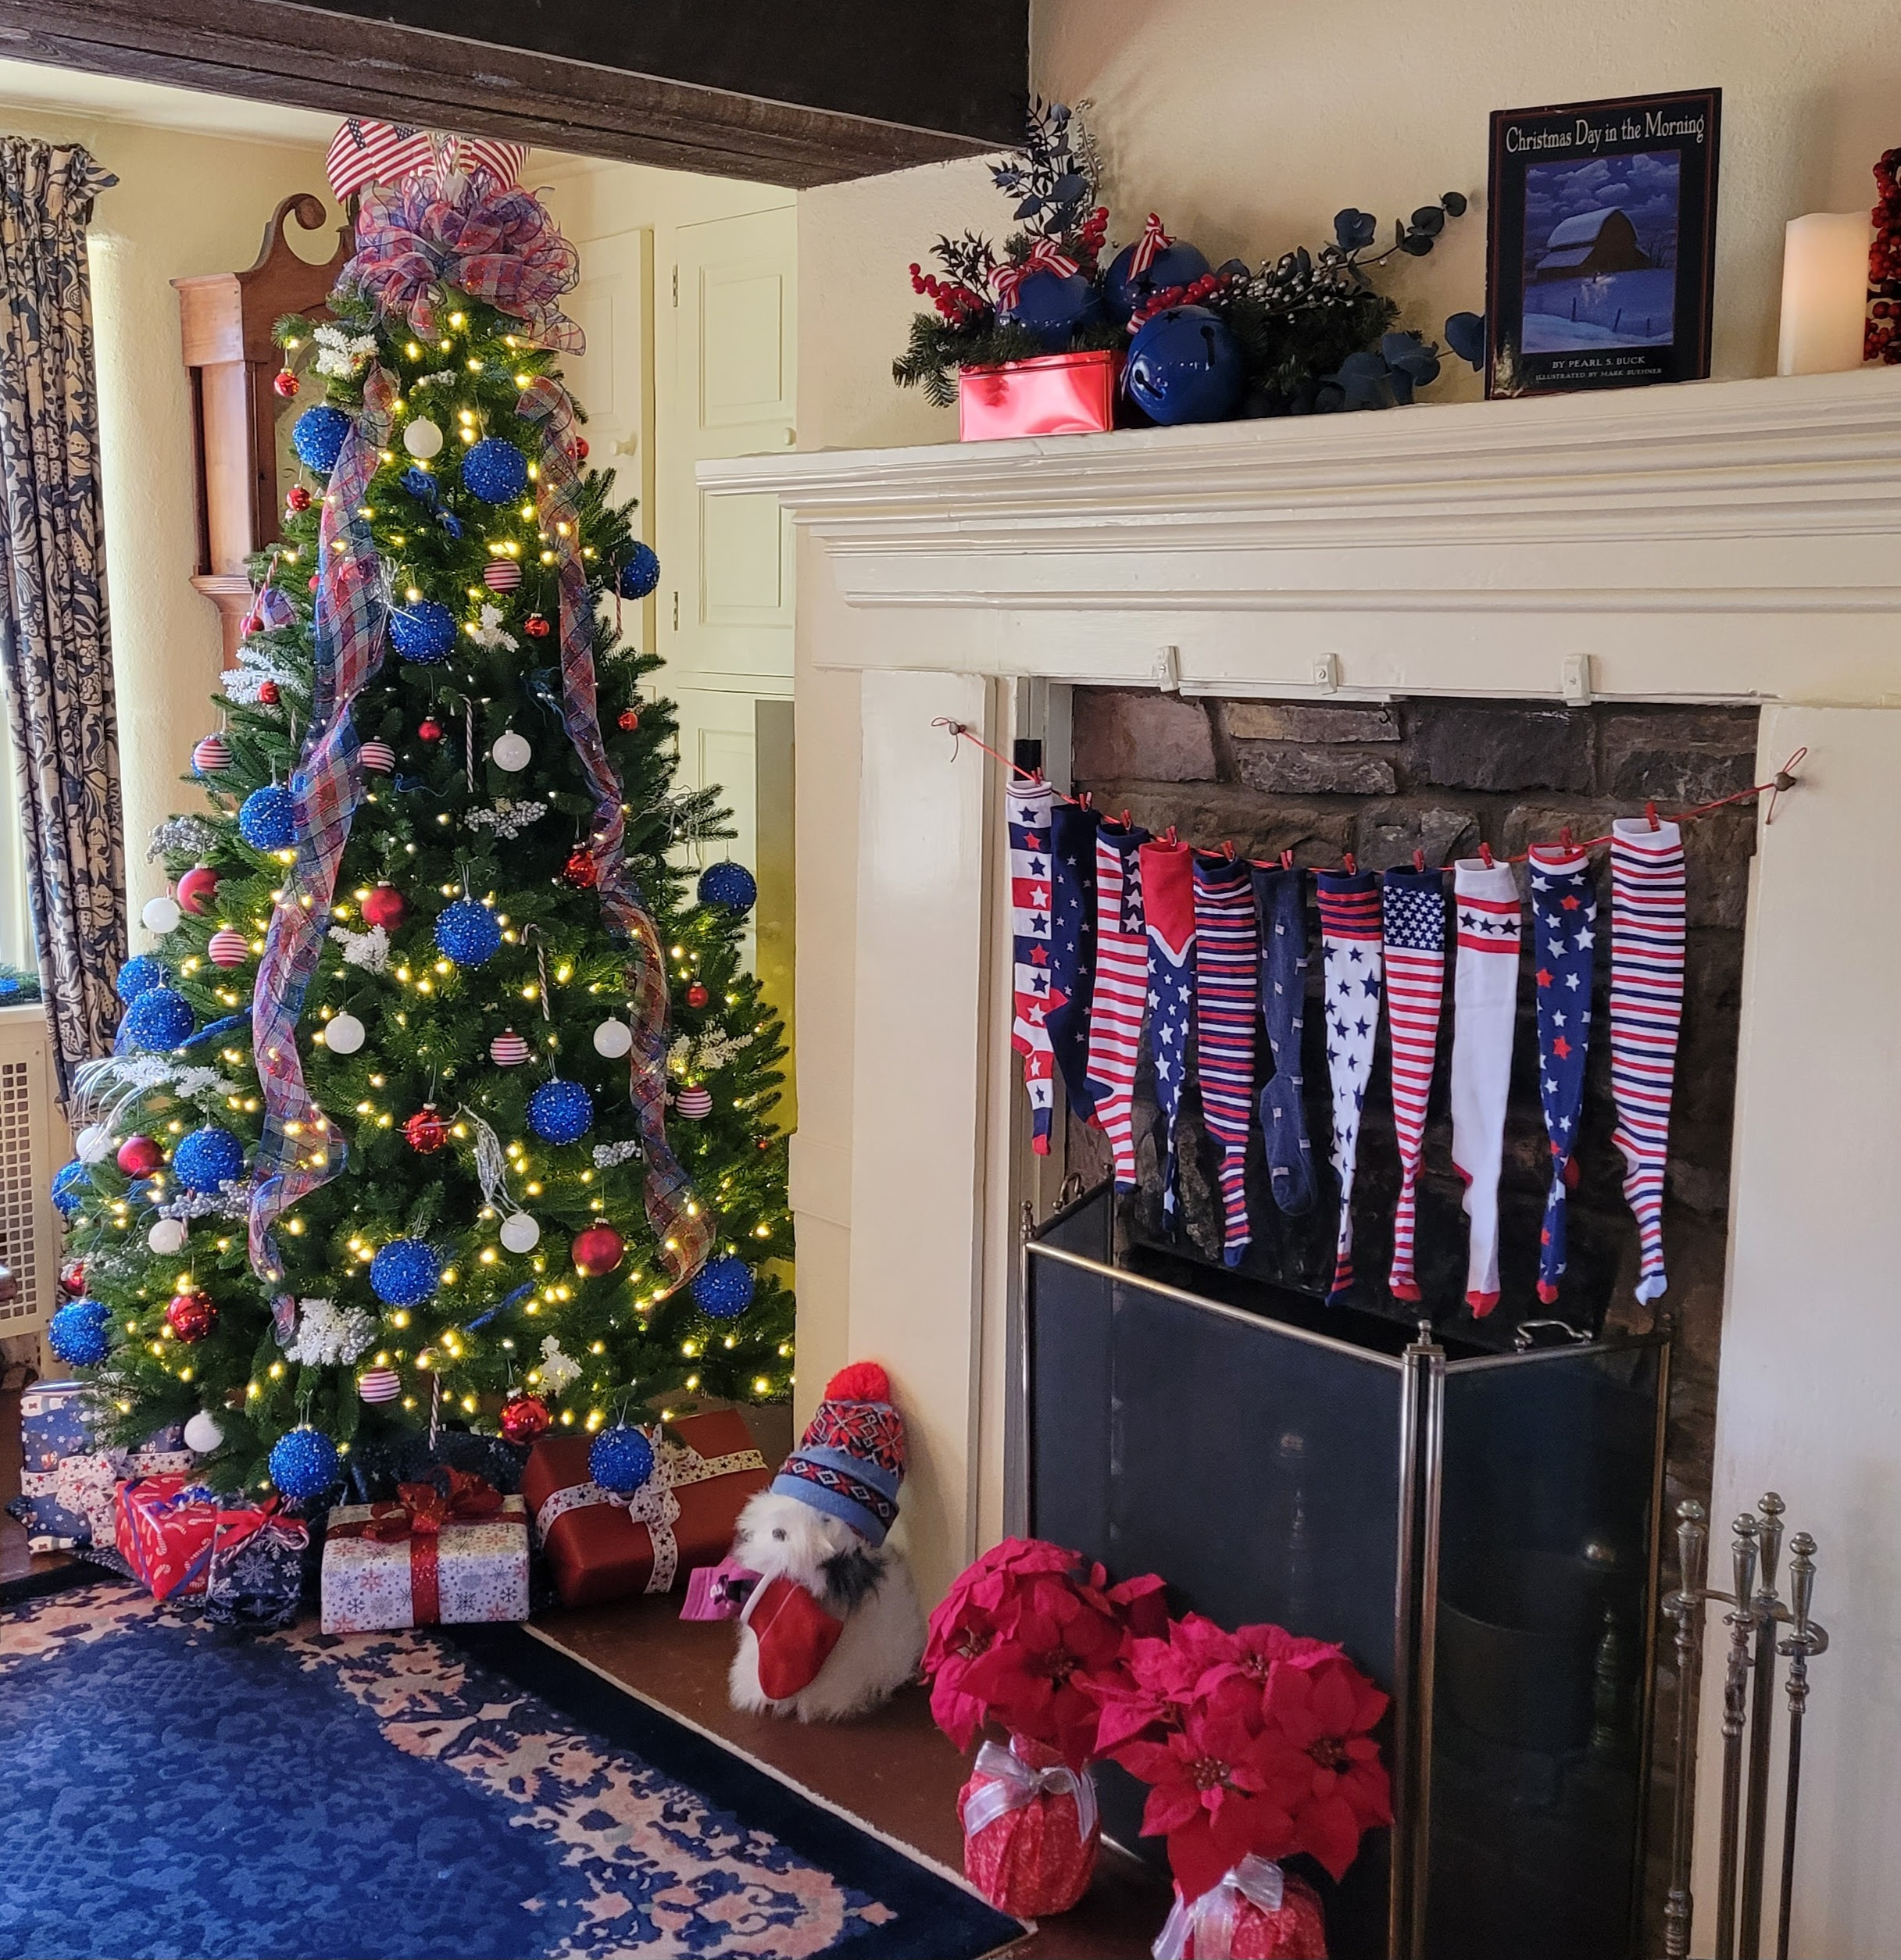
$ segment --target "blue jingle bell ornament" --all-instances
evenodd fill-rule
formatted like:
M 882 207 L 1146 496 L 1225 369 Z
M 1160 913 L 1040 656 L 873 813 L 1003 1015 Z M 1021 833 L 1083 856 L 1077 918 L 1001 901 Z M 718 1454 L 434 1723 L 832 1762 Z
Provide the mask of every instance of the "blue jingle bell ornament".
M 1230 329 L 1214 312 L 1200 305 L 1169 308 L 1147 321 L 1131 340 L 1123 384 L 1134 402 L 1157 424 L 1174 425 L 1220 420 L 1232 415 L 1240 403 L 1246 375 L 1241 351 Z
M 1162 229 L 1159 216 L 1151 212 L 1142 240 L 1123 249 L 1111 263 L 1103 280 L 1103 304 L 1112 318 L 1125 325 L 1137 309 L 1160 293 L 1187 286 L 1211 270 L 1205 255 L 1192 245 L 1170 241 Z M 1145 269 L 1136 270 L 1138 259 L 1146 257 Z
M 1045 267 L 1028 270 L 1019 278 L 998 317 L 1005 323 L 1031 330 L 1047 352 L 1058 352 L 1067 350 L 1075 332 L 1101 320 L 1101 299 L 1093 281 L 1077 270 L 1066 273 Z

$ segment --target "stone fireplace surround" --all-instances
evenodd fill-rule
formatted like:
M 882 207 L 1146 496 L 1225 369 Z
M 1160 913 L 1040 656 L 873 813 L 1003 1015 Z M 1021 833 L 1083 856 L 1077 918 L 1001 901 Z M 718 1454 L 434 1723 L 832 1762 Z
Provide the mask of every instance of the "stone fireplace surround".
M 1901 1317 L 1892 1311 L 1892 1181 L 1901 1144 L 1901 923 L 1884 902 L 1878 865 L 1901 762 L 1901 373 L 1883 371 L 1081 438 L 736 459 L 701 466 L 703 494 L 779 497 L 799 531 L 799 799 L 830 820 L 799 835 L 799 1072 L 825 1077 L 795 1139 L 793 1205 L 822 1283 L 802 1267 L 802 1342 L 809 1370 L 864 1352 L 891 1366 L 914 1437 L 907 1534 L 927 1592 L 1006 1528 L 1008 1329 L 1021 1202 L 1048 1208 L 1063 1166 L 1032 1157 L 1007 1037 L 1008 967 L 996 766 L 931 724 L 954 719 L 996 746 L 1040 737 L 1054 779 L 1069 780 L 1071 689 L 1082 684 L 1261 702 L 1524 702 L 1759 707 L 1757 780 L 1806 744 L 1803 785 L 1756 834 L 1741 992 L 1712 1515 L 1726 1520 L 1773 1483 L 1822 1545 L 1817 1609 L 1836 1639 L 1811 1705 L 1795 1951 L 1874 1953 L 1901 1904 L 1878 1797 L 1901 1741 L 1901 1698 L 1892 1692 L 1901 1565 L 1883 1523 L 1901 1480 Z

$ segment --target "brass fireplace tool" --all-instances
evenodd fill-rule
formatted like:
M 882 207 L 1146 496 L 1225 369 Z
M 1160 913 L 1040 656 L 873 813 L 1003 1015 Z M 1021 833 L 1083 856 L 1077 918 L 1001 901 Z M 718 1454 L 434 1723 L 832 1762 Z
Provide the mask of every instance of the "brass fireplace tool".
M 1665 1913 L 1665 1960 L 1688 1960 L 1692 1910 L 1690 1883 L 1694 1819 L 1694 1753 L 1703 1646 L 1704 1608 L 1713 1602 L 1727 1606 L 1723 1623 L 1730 1629 L 1724 1682 L 1717 1906 L 1713 1960 L 1760 1960 L 1777 1658 L 1786 1658 L 1788 1743 L 1783 1805 L 1775 1960 L 1788 1960 L 1808 1662 L 1828 1648 L 1828 1632 L 1811 1619 L 1816 1541 L 1804 1532 L 1789 1540 L 1788 1601 L 1776 1591 L 1785 1505 L 1771 1491 L 1733 1524 L 1733 1591 L 1703 1586 L 1706 1513 L 1692 1500 L 1678 1505 L 1680 1588 L 1663 1601 L 1663 1612 L 1674 1622 L 1678 1689 L 1671 1882 Z

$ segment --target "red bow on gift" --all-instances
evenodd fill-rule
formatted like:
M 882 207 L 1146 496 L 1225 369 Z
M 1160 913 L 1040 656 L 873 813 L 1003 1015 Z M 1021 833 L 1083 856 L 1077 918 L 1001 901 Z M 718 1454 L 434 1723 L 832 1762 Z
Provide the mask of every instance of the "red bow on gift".
M 433 1482 L 400 1484 L 398 1501 L 373 1504 L 363 1534 L 381 1543 L 398 1543 L 415 1536 L 434 1536 L 451 1522 L 473 1522 L 499 1515 L 503 1501 L 500 1494 L 481 1476 L 449 1468 L 445 1472 L 449 1487 L 446 1494 Z
M 1034 242 L 1025 259 L 1019 263 L 1009 263 L 998 268 L 994 277 L 999 302 L 1006 309 L 1014 305 L 1021 284 L 1034 272 L 1048 271 L 1065 278 L 1077 272 L 1077 262 L 1063 254 L 1053 240 L 1045 237 Z

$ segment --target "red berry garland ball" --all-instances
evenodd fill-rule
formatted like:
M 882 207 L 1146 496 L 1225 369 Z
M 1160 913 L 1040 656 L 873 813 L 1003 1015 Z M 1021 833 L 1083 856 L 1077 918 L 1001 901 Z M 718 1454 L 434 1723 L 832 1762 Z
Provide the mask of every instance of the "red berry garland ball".
M 631 707 L 622 711 L 618 717 L 618 725 L 624 731 L 632 732 L 637 730 L 640 724 L 640 717 L 637 710 Z
M 621 1264 L 626 1248 L 620 1234 L 611 1226 L 602 1223 L 588 1228 L 578 1233 L 571 1244 L 571 1255 L 575 1268 L 584 1276 L 596 1276 L 610 1273 Z
M 277 705 L 281 698 L 277 683 L 267 680 L 262 683 L 259 689 L 258 699 L 263 705 Z
M 397 928 L 402 922 L 407 910 L 406 902 L 401 893 L 388 884 L 379 884 L 363 901 L 363 913 L 366 923 L 390 931 Z
M 293 371 L 287 368 L 279 371 L 273 378 L 273 385 L 274 391 L 281 398 L 288 398 L 297 394 L 299 384 L 298 377 Z
M 551 1418 L 546 1403 L 538 1396 L 523 1394 L 509 1399 L 500 1412 L 499 1421 L 504 1437 L 511 1442 L 529 1443 L 549 1428 Z
M 427 744 L 433 744 L 441 740 L 444 732 L 441 725 L 431 716 L 425 718 L 419 725 L 417 730 L 418 740 Z
M 211 1332 L 218 1318 L 216 1305 L 202 1294 L 191 1291 L 174 1296 L 166 1308 L 165 1319 L 176 1338 L 183 1344 L 192 1344 L 203 1339 Z
M 313 501 L 311 491 L 303 484 L 294 484 L 287 491 L 287 505 L 292 512 L 301 512 L 309 509 Z
M 406 1120 L 403 1131 L 409 1144 L 420 1154 L 431 1154 L 442 1148 L 448 1140 L 448 1130 L 436 1112 L 435 1106 L 431 1103 Z
M 552 632 L 551 623 L 541 612 L 532 613 L 525 621 L 523 630 L 531 637 L 538 638 L 546 637 Z
M 577 848 L 568 858 L 560 873 L 562 882 L 574 890 L 591 889 L 598 882 L 599 869 L 591 854 L 584 849 Z
M 688 1006 L 696 1009 L 705 1008 L 710 998 L 709 991 L 703 984 L 695 980 L 687 988 L 686 998 Z

